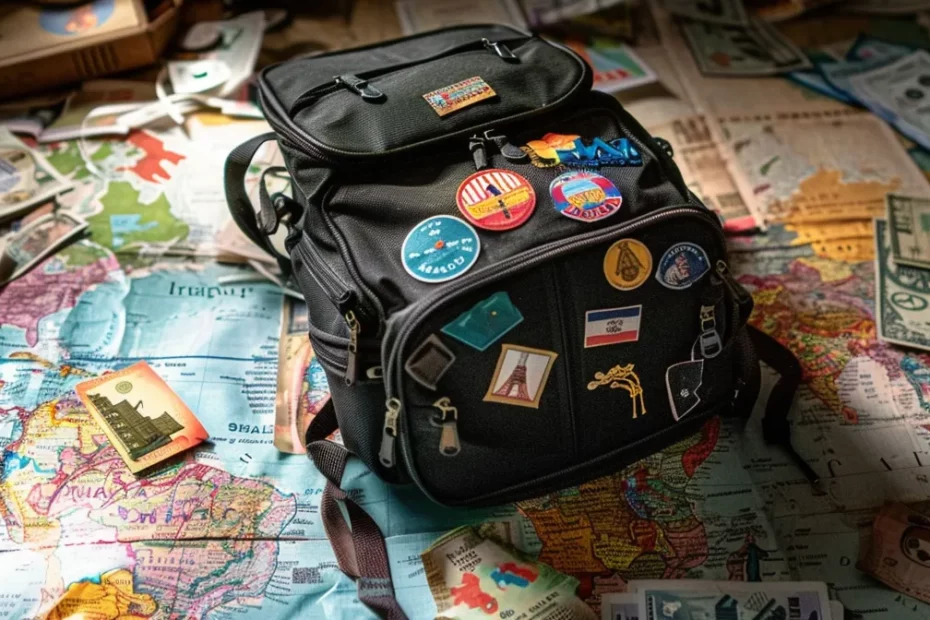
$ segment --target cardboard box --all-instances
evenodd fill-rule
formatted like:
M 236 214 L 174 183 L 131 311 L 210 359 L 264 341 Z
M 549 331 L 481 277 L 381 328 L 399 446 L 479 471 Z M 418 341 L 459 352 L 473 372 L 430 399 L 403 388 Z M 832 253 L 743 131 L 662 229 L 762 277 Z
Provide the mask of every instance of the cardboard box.
M 0 2 L 0 99 L 8 99 L 131 69 L 156 62 L 176 29 L 181 0 L 175 0 L 150 23 L 140 0 L 95 0 L 72 8 L 41 8 L 37 5 L 18 2 Z

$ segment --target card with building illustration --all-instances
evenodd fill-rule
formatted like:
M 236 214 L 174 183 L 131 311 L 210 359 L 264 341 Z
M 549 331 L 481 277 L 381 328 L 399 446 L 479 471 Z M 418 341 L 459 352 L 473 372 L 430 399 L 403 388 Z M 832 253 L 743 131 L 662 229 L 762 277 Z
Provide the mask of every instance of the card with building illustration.
M 79 383 L 75 388 L 79 396 L 129 468 L 135 474 L 200 443 L 209 437 L 207 432 L 192 412 L 180 398 L 146 362 L 142 361 L 122 370 Z
M 484 400 L 488 402 L 494 402 L 533 408 L 538 408 L 544 390 L 554 361 L 559 356 L 555 352 L 508 344 L 503 345 L 492 380 Z

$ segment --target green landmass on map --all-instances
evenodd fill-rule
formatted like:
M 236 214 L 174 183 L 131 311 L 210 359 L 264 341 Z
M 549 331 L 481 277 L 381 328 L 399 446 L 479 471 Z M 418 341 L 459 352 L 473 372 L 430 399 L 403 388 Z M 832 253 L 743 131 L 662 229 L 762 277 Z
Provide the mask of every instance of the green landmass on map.
M 59 256 L 63 259 L 70 268 L 75 268 L 87 266 L 107 257 L 109 253 L 105 249 L 97 245 L 85 242 L 81 242 L 67 247 L 59 252 Z
M 90 176 L 90 172 L 86 167 L 80 152 L 77 141 L 70 141 L 65 148 L 57 151 L 47 156 L 48 162 L 61 174 L 67 176 L 74 174 L 73 179 L 80 180 Z M 104 141 L 90 157 L 91 161 L 98 163 L 110 157 L 114 152 L 112 144 Z
M 88 218 L 89 228 L 94 241 L 106 247 L 122 249 L 137 243 L 155 243 L 186 239 L 190 231 L 189 225 L 170 213 L 170 204 L 164 194 L 160 194 L 156 200 L 149 204 L 142 204 L 139 200 L 139 192 L 127 181 L 111 181 L 107 191 L 100 199 L 103 211 Z M 136 229 L 118 233 L 119 243 L 114 246 L 114 234 L 111 227 L 112 217 L 121 215 L 139 215 Z

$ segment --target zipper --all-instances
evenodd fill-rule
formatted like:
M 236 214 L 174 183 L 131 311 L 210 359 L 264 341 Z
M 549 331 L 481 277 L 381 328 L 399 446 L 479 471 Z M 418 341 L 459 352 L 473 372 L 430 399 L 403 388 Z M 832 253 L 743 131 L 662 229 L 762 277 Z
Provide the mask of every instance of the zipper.
M 273 95 L 267 92 L 263 81 L 259 90 L 261 106 L 266 112 L 266 119 L 273 129 L 287 141 L 322 163 L 333 165 L 341 163 L 341 158 L 358 159 L 374 158 L 390 155 L 395 155 L 473 133 L 503 123 L 509 123 L 531 118 L 548 113 L 564 104 L 580 94 L 590 94 L 579 86 L 592 80 L 591 69 L 579 55 L 561 44 L 545 41 L 545 43 L 561 50 L 575 60 L 582 70 L 578 80 L 565 94 L 548 104 L 539 108 L 493 121 L 474 127 L 464 129 L 388 150 L 376 152 L 353 152 L 319 143 L 296 124 L 281 104 Z
M 560 315 L 567 316 L 563 309 L 563 301 L 556 278 L 555 269 L 551 269 L 551 280 L 556 306 L 559 310 Z M 561 340 L 563 351 L 567 352 L 571 350 L 569 340 L 564 321 L 559 321 L 559 333 Z M 578 453 L 578 439 L 575 421 L 575 416 L 572 414 L 569 421 L 572 435 L 573 459 Z M 571 369 L 569 364 L 566 363 L 561 365 L 562 372 L 567 386 L 571 386 Z M 567 389 L 566 393 L 568 404 L 568 411 L 575 412 L 572 389 Z
M 386 402 L 386 409 L 382 440 L 379 453 L 379 460 L 383 467 L 390 469 L 394 467 L 395 461 L 395 440 L 398 435 L 398 423 L 401 406 L 401 401 L 396 398 L 389 398 Z
M 354 304 L 354 292 L 337 276 L 328 263 L 326 263 L 308 239 L 302 238 L 296 245 L 297 252 L 304 263 L 310 276 L 337 307 L 341 314 L 345 314 Z
M 473 162 L 477 171 L 487 168 L 489 164 L 488 151 L 488 145 L 494 145 L 504 158 L 513 163 L 524 163 L 530 158 L 523 150 L 511 143 L 505 134 L 494 134 L 495 129 L 488 129 L 481 135 L 473 135 L 469 140 L 469 150 L 472 154 Z
M 478 51 L 487 50 L 508 61 L 519 61 L 519 59 L 504 42 L 493 41 L 483 38 L 478 40 L 451 48 L 431 56 L 407 62 L 353 74 L 346 74 L 335 77 L 332 82 L 315 87 L 300 95 L 289 108 L 289 115 L 296 115 L 299 111 L 322 97 L 345 88 L 369 101 L 376 102 L 385 99 L 385 94 L 367 82 L 372 78 L 379 77 L 469 51 Z M 533 38 L 525 36 L 506 40 L 512 42 L 529 40 Z
M 440 454 L 444 456 L 455 456 L 460 452 L 461 448 L 457 427 L 458 415 L 458 409 L 452 405 L 449 397 L 442 397 L 433 403 L 433 406 L 439 409 L 441 418 L 433 423 L 437 425 L 441 428 L 439 447 Z
M 424 318 L 428 317 L 435 307 L 449 301 L 454 297 L 517 272 L 529 269 L 556 256 L 585 249 L 609 239 L 628 234 L 662 220 L 677 216 L 687 216 L 702 220 L 710 224 L 716 235 L 721 253 L 725 251 L 725 239 L 719 221 L 715 215 L 706 209 L 686 204 L 669 207 L 608 229 L 598 230 L 576 237 L 570 242 L 558 241 L 533 249 L 481 270 L 472 277 L 458 280 L 426 297 L 415 305 L 416 310 L 409 314 L 420 320 L 408 321 L 402 325 L 394 338 L 387 358 L 385 387 L 391 401 L 396 401 L 399 413 L 403 402 L 397 397 L 402 391 L 402 375 L 396 371 L 400 352 L 404 350 L 407 339 Z M 395 438 L 400 434 L 390 436 L 389 446 L 382 442 L 381 455 L 390 452 L 392 467 L 394 462 Z M 400 443 L 404 462 L 413 463 L 409 444 L 400 436 Z M 408 467 L 413 481 L 429 496 L 414 468 Z
M 357 375 L 357 368 L 356 364 L 357 360 L 358 338 L 361 331 L 361 326 L 353 310 L 349 310 L 344 317 L 349 330 L 349 343 L 347 349 L 347 358 L 346 369 L 344 379 L 346 385 L 350 386 L 355 382 Z

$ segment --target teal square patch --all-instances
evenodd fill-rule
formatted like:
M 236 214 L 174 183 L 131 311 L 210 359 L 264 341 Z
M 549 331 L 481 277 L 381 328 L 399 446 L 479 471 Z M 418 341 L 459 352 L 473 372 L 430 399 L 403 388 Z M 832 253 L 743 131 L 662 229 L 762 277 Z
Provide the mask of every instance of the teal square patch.
M 480 351 L 484 351 L 522 321 L 523 317 L 519 310 L 514 306 L 506 292 L 497 292 L 490 297 L 478 303 L 441 329 L 443 333 L 455 339 Z

